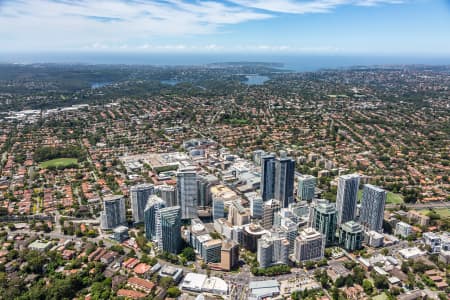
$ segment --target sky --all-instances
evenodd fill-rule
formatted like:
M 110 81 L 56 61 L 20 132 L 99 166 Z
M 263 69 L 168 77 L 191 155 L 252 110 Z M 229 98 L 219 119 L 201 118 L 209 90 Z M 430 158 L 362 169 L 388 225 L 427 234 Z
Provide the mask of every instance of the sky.
M 450 55 L 450 0 L 212 0 L 202 1 L 194 0 L 0 0 L 0 51 L 14 53 L 69 52 L 210 53 L 278 53 L 359 54 L 412 55 Z

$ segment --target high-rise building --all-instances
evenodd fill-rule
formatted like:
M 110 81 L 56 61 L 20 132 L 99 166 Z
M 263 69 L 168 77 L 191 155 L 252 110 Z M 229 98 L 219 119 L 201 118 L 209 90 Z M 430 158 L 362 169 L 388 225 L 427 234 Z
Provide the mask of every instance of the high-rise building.
M 312 228 L 306 228 L 300 232 L 299 236 L 295 239 L 294 256 L 295 261 L 300 262 L 312 260 L 319 260 L 324 257 L 325 241 L 324 235 Z
M 274 198 L 281 202 L 282 207 L 287 208 L 289 204 L 294 202 L 294 186 L 295 164 L 295 160 L 282 154 L 282 156 L 275 160 L 275 187 L 274 191 L 275 193 Z
M 204 176 L 198 176 L 197 178 L 198 194 L 197 196 L 198 206 L 202 207 L 202 208 L 211 206 L 212 203 L 211 186 L 215 184 L 218 184 L 219 182 L 218 178 L 212 175 L 208 175 Z
M 196 171 L 194 167 L 181 168 L 177 173 L 177 199 L 179 204 L 181 208 L 181 219 L 192 219 L 198 217 L 197 204 L 197 195 L 198 197 L 197 189 L 197 176 Z
M 315 177 L 311 175 L 300 175 L 298 179 L 298 188 L 297 195 L 300 200 L 305 201 L 311 201 L 314 199 L 315 193 L 316 181 L 317 181 L 316 177 Z
M 181 209 L 178 205 L 173 207 L 163 208 L 159 210 L 161 226 L 161 230 L 160 232 L 161 236 L 156 239 L 162 242 L 158 244 L 159 249 L 166 252 L 177 254 L 181 251 L 182 244 L 181 231 Z
M 142 223 L 144 220 L 144 211 L 146 207 L 148 199 L 149 199 L 150 195 L 154 194 L 154 184 L 141 184 L 130 187 L 130 191 L 131 207 L 132 211 L 133 221 L 136 223 Z
M 174 186 L 166 185 L 161 185 L 156 187 L 156 194 L 162 199 L 165 201 L 167 207 L 176 206 L 180 204 L 177 201 L 177 194 L 176 189 Z
M 238 266 L 239 260 L 239 244 L 231 240 L 226 240 L 222 242 L 221 255 L 221 268 L 224 270 L 229 271 L 233 269 Z
M 261 188 L 260 188 L 263 201 L 267 201 L 275 197 L 275 154 L 269 154 L 269 155 L 265 155 L 261 157 Z
M 295 240 L 299 233 L 297 224 L 292 221 L 291 219 L 287 218 L 282 218 L 280 221 L 280 225 L 279 229 L 284 235 L 289 242 L 289 254 L 293 254 L 294 252 Z
M 213 203 L 212 212 L 213 220 L 219 219 L 220 218 L 224 218 L 224 201 L 222 198 L 218 197 L 214 197 L 213 199 Z
M 121 195 L 115 195 L 113 196 L 108 196 L 104 197 L 103 206 L 104 204 L 103 210 L 101 214 L 101 225 L 102 229 L 112 229 L 120 225 L 126 224 L 126 213 L 125 198 Z
M 256 219 L 261 219 L 263 214 L 263 203 L 262 197 L 256 196 L 251 198 L 250 199 L 250 208 L 251 216 Z
M 263 208 L 263 217 L 262 222 L 263 228 L 268 229 L 272 228 L 274 224 L 274 214 L 280 210 L 280 201 L 279 201 L 275 199 L 272 199 L 264 203 Z
M 361 223 L 366 230 L 371 230 L 379 232 L 382 232 L 383 221 L 385 204 L 387 195 L 386 191 L 378 187 L 369 184 L 365 184 L 363 189 L 362 204 L 360 216 Z
M 207 241 L 202 244 L 201 252 L 200 254 L 202 258 L 205 263 L 217 263 L 219 262 L 221 258 L 221 254 L 222 240 L 218 239 L 212 239 L 208 241 Z
M 336 209 L 334 203 L 330 203 L 328 201 L 324 202 L 320 202 L 316 204 L 313 208 L 312 218 L 311 223 L 311 227 L 318 231 L 322 233 L 325 237 L 326 246 L 334 245 L 335 241 L 337 227 L 336 220 Z
M 354 221 L 349 221 L 340 225 L 339 236 L 339 243 L 342 247 L 348 251 L 354 251 L 360 249 L 362 244 L 363 239 L 363 235 L 362 226 Z
M 244 248 L 252 252 L 256 252 L 257 250 L 257 241 L 267 232 L 265 229 L 258 225 L 253 223 L 248 225 L 243 228 L 243 242 L 242 244 Z
M 342 224 L 355 219 L 356 215 L 357 204 L 358 192 L 360 177 L 358 174 L 349 174 L 340 176 L 338 180 L 338 186 L 336 202 L 337 214 L 337 224 L 338 226 Z
M 237 201 L 233 201 L 230 205 L 229 207 L 228 216 L 228 221 L 233 225 L 241 226 L 249 223 L 250 221 L 250 215 L 248 211 Z
M 261 158 L 266 154 L 264 150 L 259 150 L 261 149 L 253 151 L 253 156 L 252 154 L 253 160 L 253 162 L 258 165 L 261 165 Z
M 146 207 L 144 211 L 144 224 L 146 237 L 148 240 L 152 240 L 156 241 L 158 237 L 161 237 L 161 233 L 156 232 L 161 229 L 160 223 L 161 221 L 159 212 L 161 208 L 167 207 L 165 201 L 159 197 L 155 195 L 151 195 L 148 200 Z
M 275 232 L 268 232 L 259 239 L 257 243 L 257 260 L 261 268 L 266 268 L 278 264 L 287 264 L 289 256 L 289 242 L 284 236 L 279 234 Z

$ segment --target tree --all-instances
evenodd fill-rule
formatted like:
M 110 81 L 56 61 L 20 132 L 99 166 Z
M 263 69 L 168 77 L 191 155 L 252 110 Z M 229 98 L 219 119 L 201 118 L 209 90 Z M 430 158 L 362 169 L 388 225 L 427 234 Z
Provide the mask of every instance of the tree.
M 167 289 L 167 295 L 171 298 L 176 298 L 181 295 L 181 291 L 176 287 L 171 287 Z
M 162 277 L 159 282 L 159 285 L 164 288 L 168 288 L 174 285 L 174 282 L 172 278 L 168 277 Z
M 183 256 L 189 261 L 195 261 L 196 256 L 195 253 L 194 249 L 190 247 L 185 247 L 182 252 L 182 256 Z
M 306 261 L 305 264 L 304 263 L 306 269 L 309 270 L 315 267 L 316 263 L 313 261 Z
M 389 288 L 389 283 L 386 277 L 384 276 L 375 276 L 374 279 L 374 284 L 377 289 L 384 290 Z
M 373 290 L 373 286 L 371 282 L 369 280 L 365 279 L 362 286 L 364 290 L 364 292 L 368 295 L 372 294 Z

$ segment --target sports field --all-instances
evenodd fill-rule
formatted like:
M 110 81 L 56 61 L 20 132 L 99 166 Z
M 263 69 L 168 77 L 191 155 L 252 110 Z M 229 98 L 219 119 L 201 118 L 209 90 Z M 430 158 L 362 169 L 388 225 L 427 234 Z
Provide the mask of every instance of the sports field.
M 403 197 L 401 194 L 397 194 L 392 192 L 387 192 L 387 196 L 386 203 L 389 204 L 400 204 L 404 203 Z M 358 198 L 360 202 L 362 199 L 362 190 L 359 190 L 358 193 Z
M 41 164 L 40 162 L 40 167 L 44 169 L 46 168 L 53 167 L 57 167 L 55 168 L 62 167 L 66 167 L 72 165 L 74 165 L 78 163 L 78 160 L 74 158 L 56 158 L 58 159 L 54 159 L 42 162 Z

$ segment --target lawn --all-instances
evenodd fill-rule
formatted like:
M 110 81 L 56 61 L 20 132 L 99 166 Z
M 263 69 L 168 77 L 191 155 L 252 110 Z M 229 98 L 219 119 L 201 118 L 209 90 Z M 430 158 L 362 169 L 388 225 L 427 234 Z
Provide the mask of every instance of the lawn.
M 391 192 L 387 192 L 387 195 L 386 204 L 400 204 L 404 203 L 403 197 L 402 195 Z M 358 196 L 359 202 L 361 202 L 362 196 L 362 190 L 359 190 L 358 192 Z
M 56 158 L 58 159 L 54 159 L 42 162 L 41 164 L 40 162 L 40 167 L 44 169 L 50 167 L 56 167 L 56 168 L 60 167 L 64 167 L 77 164 L 78 162 L 78 160 L 74 158 Z
M 387 295 L 383 292 L 383 293 L 372 298 L 372 299 L 377 300 L 386 300 L 388 299 Z

